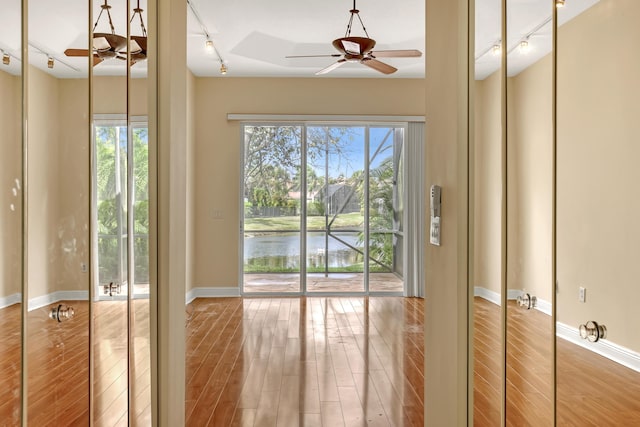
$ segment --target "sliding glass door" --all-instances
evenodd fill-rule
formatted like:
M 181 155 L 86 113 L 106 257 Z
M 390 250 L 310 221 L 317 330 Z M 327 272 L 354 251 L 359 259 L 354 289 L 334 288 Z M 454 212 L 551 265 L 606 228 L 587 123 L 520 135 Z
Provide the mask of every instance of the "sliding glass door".
M 244 256 L 243 268 L 245 293 L 262 292 L 297 293 L 301 291 L 301 233 L 302 217 L 301 212 L 304 201 L 301 197 L 302 192 L 302 126 L 269 125 L 265 126 L 244 126 L 243 206 Z
M 366 217 L 364 201 L 365 197 L 365 150 L 366 128 L 361 126 L 346 127 L 328 126 L 308 126 L 307 131 L 307 175 L 315 176 L 322 185 L 313 187 L 307 205 L 307 265 L 306 286 L 308 292 L 365 292 L 365 253 L 364 249 Z
M 403 219 L 403 126 L 339 125 L 273 125 L 244 125 L 243 206 L 243 293 L 294 293 L 298 294 L 391 292 L 399 294 L 403 292 L 403 248 L 402 229 Z
M 126 299 L 130 291 L 134 297 L 147 296 L 149 292 L 149 258 L 148 163 L 148 129 L 145 121 L 131 122 L 128 127 L 126 120 L 108 119 L 97 119 L 94 126 L 95 162 L 95 172 L 94 207 L 96 219 L 95 233 L 97 276 L 94 281 L 97 287 L 95 294 L 99 299 Z M 133 286 L 128 286 L 129 254 L 132 250 L 133 274 Z M 131 178 L 129 178 L 127 165 L 131 162 Z M 129 245 L 129 236 L 133 237 L 133 244 Z M 127 192 L 131 189 L 132 197 L 127 197 Z M 129 179 L 133 180 L 132 185 L 128 185 Z M 131 211 L 131 219 L 127 213 Z M 128 231 L 132 226 L 132 234 Z

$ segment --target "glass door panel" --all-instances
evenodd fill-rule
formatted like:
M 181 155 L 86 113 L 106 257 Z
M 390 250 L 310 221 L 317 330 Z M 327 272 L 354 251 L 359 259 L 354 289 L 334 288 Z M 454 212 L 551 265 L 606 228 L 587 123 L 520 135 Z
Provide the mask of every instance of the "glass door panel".
M 301 216 L 304 200 L 301 131 L 301 126 L 244 126 L 245 143 L 243 181 L 243 234 L 244 238 L 243 289 L 245 293 L 275 292 L 280 293 L 297 293 L 301 291 L 300 281 L 302 245 L 301 238 Z
M 403 292 L 402 272 L 403 268 L 403 237 L 402 233 L 403 199 L 402 185 L 403 181 L 403 129 L 390 127 L 372 127 L 370 131 L 368 189 L 369 208 L 368 213 L 369 219 L 368 248 L 369 290 L 373 292 Z
M 350 127 L 308 126 L 306 136 L 307 147 L 306 156 L 308 189 L 306 222 L 307 226 L 307 292 L 365 292 L 365 253 L 364 249 L 365 235 L 365 211 L 364 207 L 365 189 L 365 127 Z

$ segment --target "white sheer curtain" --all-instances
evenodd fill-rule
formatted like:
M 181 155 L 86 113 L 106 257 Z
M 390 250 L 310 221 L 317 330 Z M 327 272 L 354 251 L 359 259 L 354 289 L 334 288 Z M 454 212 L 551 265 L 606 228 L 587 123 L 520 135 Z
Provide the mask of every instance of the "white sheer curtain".
M 405 155 L 407 171 L 406 196 L 407 218 L 405 233 L 407 255 L 405 274 L 405 296 L 412 297 L 424 297 L 424 246 L 425 242 L 424 235 L 426 212 L 425 200 L 424 165 L 425 122 L 409 122 L 407 136 L 405 144 Z

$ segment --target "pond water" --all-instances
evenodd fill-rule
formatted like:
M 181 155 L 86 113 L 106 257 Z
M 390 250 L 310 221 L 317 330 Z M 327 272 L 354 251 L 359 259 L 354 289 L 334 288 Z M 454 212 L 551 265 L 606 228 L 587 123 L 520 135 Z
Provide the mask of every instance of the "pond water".
M 246 236 L 244 240 L 244 249 L 245 271 L 266 272 L 299 271 L 300 267 L 300 233 L 273 234 L 259 235 L 250 237 Z M 358 264 L 362 264 L 362 256 L 340 242 L 333 238 L 329 237 L 328 256 L 329 265 L 330 269 L 345 269 Z M 307 233 L 307 268 L 322 268 L 325 264 L 325 233 Z M 355 247 L 359 247 L 357 233 L 346 233 L 332 233 L 342 240 Z

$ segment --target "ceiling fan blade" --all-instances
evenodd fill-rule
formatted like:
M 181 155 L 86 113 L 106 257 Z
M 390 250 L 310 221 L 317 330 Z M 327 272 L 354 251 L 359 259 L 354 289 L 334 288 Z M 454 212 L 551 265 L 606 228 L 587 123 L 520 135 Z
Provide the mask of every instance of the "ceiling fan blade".
M 325 55 L 297 55 L 285 56 L 285 58 L 305 58 L 324 57 L 340 57 L 343 55 L 339 54 L 327 54 Z
M 399 58 L 420 57 L 422 56 L 422 52 L 418 50 L 412 49 L 407 50 L 384 50 L 369 52 L 373 57 L 388 58 L 395 57 Z
M 104 61 L 104 59 L 96 55 L 94 55 L 93 58 L 93 66 L 97 66 L 99 64 Z
M 397 69 L 387 64 L 377 60 L 376 59 L 364 58 L 361 63 L 375 70 L 385 74 L 391 74 L 397 71 Z
M 316 75 L 320 75 L 328 73 L 333 70 L 339 67 L 348 61 L 344 60 L 346 59 L 342 59 L 321 70 L 315 73 Z
M 87 49 L 66 49 L 63 53 L 67 56 L 73 57 L 84 56 L 89 56 L 89 50 Z

